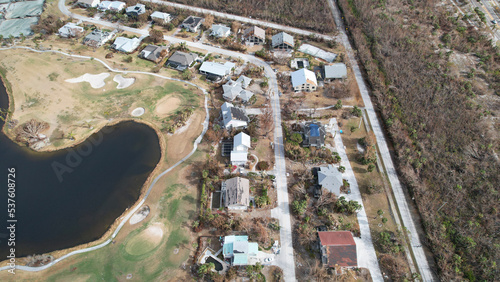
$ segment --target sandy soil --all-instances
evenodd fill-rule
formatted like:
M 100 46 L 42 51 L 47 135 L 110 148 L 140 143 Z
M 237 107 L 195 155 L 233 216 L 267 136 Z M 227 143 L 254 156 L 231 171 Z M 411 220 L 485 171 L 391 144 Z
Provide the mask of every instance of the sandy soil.
M 122 89 L 126 88 L 130 86 L 135 83 L 135 78 L 125 78 L 121 75 L 120 74 L 115 76 L 112 80 L 118 83 L 118 84 L 116 88 L 118 89 Z
M 202 129 L 202 122 L 204 121 L 205 115 L 201 110 L 197 110 L 190 118 L 191 122 L 189 128 L 182 134 L 175 134 L 171 136 L 167 137 L 167 151 L 166 158 L 168 162 L 172 164 L 176 162 L 188 154 L 192 150 L 193 146 L 193 140 L 198 137 Z
M 181 103 L 181 100 L 177 97 L 170 95 L 168 95 L 160 100 L 157 104 L 155 111 L 159 116 L 165 116 L 167 115 L 179 107 Z
M 79 77 L 70 79 L 66 79 L 65 81 L 71 83 L 75 83 L 86 82 L 90 83 L 91 87 L 95 89 L 101 88 L 105 86 L 106 84 L 104 80 L 111 75 L 108 73 L 102 73 L 95 75 L 87 73 L 85 73 L 85 74 Z
M 137 117 L 141 116 L 145 113 L 145 109 L 141 107 L 137 107 L 139 108 L 135 108 L 131 113 L 132 116 Z
M 145 229 L 143 235 L 144 238 L 149 240 L 155 245 L 160 243 L 162 239 L 164 234 L 163 227 L 164 227 L 162 223 L 157 222 Z

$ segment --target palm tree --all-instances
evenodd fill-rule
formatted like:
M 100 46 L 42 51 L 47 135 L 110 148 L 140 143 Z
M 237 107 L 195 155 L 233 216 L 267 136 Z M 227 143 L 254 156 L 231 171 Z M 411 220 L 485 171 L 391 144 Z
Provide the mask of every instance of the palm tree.
M 72 132 L 71 132 L 67 134 L 67 138 L 73 141 L 74 140 L 75 140 L 74 136 L 76 135 Z
M 179 45 L 179 51 L 185 51 L 189 50 L 187 48 L 186 42 L 181 42 Z

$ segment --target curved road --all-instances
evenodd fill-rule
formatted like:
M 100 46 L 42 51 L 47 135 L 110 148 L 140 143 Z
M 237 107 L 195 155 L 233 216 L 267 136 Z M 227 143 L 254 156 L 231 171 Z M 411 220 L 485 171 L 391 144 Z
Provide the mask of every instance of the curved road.
M 410 240 L 410 247 L 415 259 L 414 263 L 417 267 L 423 281 L 435 281 L 436 279 L 433 272 L 428 263 L 427 258 L 423 250 L 422 245 L 411 214 L 406 199 L 387 145 L 383 131 L 378 119 L 369 94 L 368 89 L 362 75 L 358 64 L 355 58 L 354 53 L 347 36 L 345 32 L 345 27 L 341 18 L 338 8 L 332 0 L 328 0 L 339 31 L 355 76 L 365 107 L 371 125 L 376 138 L 382 160 L 390 182 L 403 223 L 402 227 L 406 227 L 409 232 L 408 236 Z

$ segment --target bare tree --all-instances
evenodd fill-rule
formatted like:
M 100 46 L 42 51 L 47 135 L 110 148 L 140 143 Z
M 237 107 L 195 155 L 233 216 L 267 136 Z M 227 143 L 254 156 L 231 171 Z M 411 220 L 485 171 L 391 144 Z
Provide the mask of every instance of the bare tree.
M 16 139 L 21 142 L 26 142 L 29 144 L 31 144 L 38 141 L 42 139 L 43 138 L 39 135 L 50 127 L 48 123 L 46 122 L 40 121 L 34 120 L 36 119 L 31 119 L 31 120 L 23 124 L 17 128 L 17 135 Z

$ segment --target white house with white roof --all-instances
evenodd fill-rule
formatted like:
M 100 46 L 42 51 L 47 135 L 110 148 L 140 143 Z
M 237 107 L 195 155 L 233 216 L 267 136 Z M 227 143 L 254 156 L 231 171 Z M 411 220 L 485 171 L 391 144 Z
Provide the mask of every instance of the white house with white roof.
M 114 42 L 111 46 L 115 50 L 127 53 L 133 52 L 136 48 L 140 45 L 141 41 L 139 38 L 132 38 L 132 39 L 124 37 L 117 37 Z
M 169 23 L 172 19 L 172 17 L 170 14 L 157 11 L 154 11 L 150 16 L 152 20 L 156 23 L 161 24 L 165 24 Z
M 232 101 L 236 98 L 239 97 L 243 102 L 247 103 L 252 96 L 253 96 L 253 92 L 244 89 L 250 82 L 247 80 L 241 78 L 245 76 L 241 76 L 237 81 L 232 81 L 234 80 L 230 79 L 223 86 L 223 95 L 224 99 L 228 101 Z M 251 82 L 251 79 L 246 77 L 244 77 L 250 80 Z
M 302 68 L 304 69 L 301 69 L 291 73 L 291 79 L 293 88 L 295 92 L 304 91 L 308 91 L 308 92 L 316 90 L 318 85 L 317 80 L 315 75 L 312 71 Z
M 82 7 L 88 8 L 89 7 L 97 7 L 99 5 L 100 1 L 101 0 L 78 0 L 77 3 L 79 5 Z
M 212 36 L 220 38 L 224 38 L 230 35 L 231 31 L 230 28 L 224 25 L 212 25 L 212 32 L 211 30 L 210 36 Z
M 239 108 L 234 107 L 232 103 L 225 102 L 221 107 L 221 111 L 224 128 L 228 130 L 239 128 L 246 128 L 248 125 L 249 119 L 244 110 Z
M 84 28 L 77 25 L 74 23 L 70 22 L 68 23 L 67 23 L 62 27 L 58 30 L 58 34 L 62 37 L 69 38 L 77 37 L 84 33 Z
M 126 7 L 126 3 L 119 1 L 104 1 L 99 4 L 98 9 L 104 11 L 110 10 L 111 11 L 119 12 L 125 8 Z
M 203 62 L 203 64 L 201 65 L 199 70 L 201 74 L 206 74 L 208 79 L 209 78 L 216 81 L 221 79 L 224 78 L 230 74 L 233 68 L 235 68 L 236 64 L 230 62 L 226 62 L 222 64 L 215 62 Z
M 251 141 L 250 136 L 242 132 L 238 133 L 233 139 L 233 149 L 230 156 L 231 164 L 236 166 L 245 165 L 247 161 L 248 149 L 249 149 L 251 145 Z

